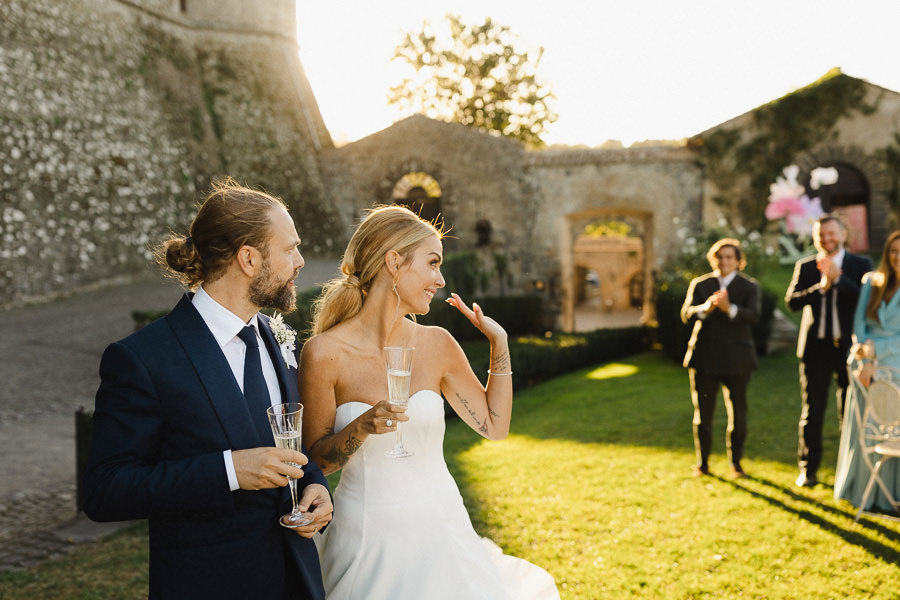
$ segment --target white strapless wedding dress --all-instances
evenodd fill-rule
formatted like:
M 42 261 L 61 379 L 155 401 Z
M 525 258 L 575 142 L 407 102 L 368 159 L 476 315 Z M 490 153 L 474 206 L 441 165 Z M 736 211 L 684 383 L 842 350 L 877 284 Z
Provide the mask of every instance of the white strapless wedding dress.
M 403 424 L 403 443 L 415 456 L 401 459 L 388 458 L 383 454 L 395 445 L 395 434 L 370 435 L 346 464 L 334 493 L 334 519 L 323 534 L 316 537 L 328 600 L 547 600 L 560 598 L 553 579 L 546 571 L 526 561 L 503 554 L 498 546 L 475 533 L 457 486 L 447 468 L 443 455 L 444 419 L 443 398 L 435 391 L 421 390 L 411 397 L 407 413 L 411 419 Z M 370 407 L 367 403 L 349 402 L 337 407 L 335 431 L 340 431 Z

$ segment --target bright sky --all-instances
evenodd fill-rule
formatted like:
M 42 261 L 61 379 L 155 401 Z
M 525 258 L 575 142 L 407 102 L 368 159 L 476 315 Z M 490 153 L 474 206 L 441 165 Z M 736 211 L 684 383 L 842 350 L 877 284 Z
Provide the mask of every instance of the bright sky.
M 647 139 L 679 139 L 693 135 L 814 81 L 832 68 L 900 92 L 900 3 L 896 0 L 557 0 L 546 1 L 528 0 L 298 0 L 297 13 L 301 58 L 327 126 L 337 144 L 353 141 L 387 127 L 404 116 L 386 104 L 387 90 L 402 79 L 404 71 L 389 60 L 404 31 L 420 31 L 424 20 L 437 24 L 448 11 L 461 16 L 465 23 L 482 23 L 487 16 L 518 34 L 522 49 L 545 47 L 539 73 L 551 86 L 557 98 L 553 107 L 559 116 L 544 138 L 547 143 L 596 146 L 611 138 L 627 144 Z

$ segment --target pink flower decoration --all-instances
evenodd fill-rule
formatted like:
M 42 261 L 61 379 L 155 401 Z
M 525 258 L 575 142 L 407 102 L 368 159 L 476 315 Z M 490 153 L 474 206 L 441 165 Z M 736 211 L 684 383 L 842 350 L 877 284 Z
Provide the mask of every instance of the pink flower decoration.
M 799 201 L 803 212 L 788 215 L 786 218 L 786 226 L 789 233 L 800 233 L 809 236 L 812 232 L 812 225 L 817 219 L 825 214 L 821 206 L 821 202 L 818 197 L 811 199 L 804 195 Z
M 790 215 L 803 215 L 805 212 L 803 204 L 799 198 L 795 197 L 782 197 L 775 200 L 771 200 L 768 204 L 765 210 L 765 215 L 767 219 L 774 220 L 786 217 Z

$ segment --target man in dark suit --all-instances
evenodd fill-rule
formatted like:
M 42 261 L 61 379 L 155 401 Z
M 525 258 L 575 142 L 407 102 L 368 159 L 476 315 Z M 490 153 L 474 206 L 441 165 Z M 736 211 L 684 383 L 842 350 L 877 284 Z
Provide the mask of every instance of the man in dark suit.
M 863 275 L 873 268 L 869 257 L 853 255 L 844 249 L 848 233 L 846 225 L 834 215 L 824 215 L 813 225 L 813 242 L 818 251 L 817 255 L 797 261 L 785 299 L 790 310 L 803 310 L 798 339 L 797 355 L 800 359 L 799 372 L 802 405 L 799 427 L 798 462 L 800 472 L 796 482 L 797 486 L 812 487 L 818 483 L 817 472 L 822 456 L 822 436 L 828 389 L 836 375 L 838 418 L 842 420 L 844 403 L 849 383 L 846 361 L 851 344 L 853 318 Z
M 299 451 L 275 448 L 265 411 L 269 405 L 298 401 L 296 351 L 291 330 L 258 312 L 262 306 L 288 312 L 295 307 L 296 292 L 293 282 L 304 262 L 298 250 L 300 240 L 290 216 L 281 200 L 227 180 L 217 183 L 198 210 L 188 237 L 173 235 L 157 249 L 157 260 L 194 292 L 186 294 L 170 314 L 106 348 L 100 364 L 101 383 L 96 396 L 91 454 L 84 481 L 84 511 L 91 519 L 103 521 L 149 518 L 150 534 L 149 598 L 283 599 L 294 598 L 324 599 L 324 591 L 313 535 L 330 521 L 333 505 L 322 471 Z M 280 517 L 291 510 L 287 476 L 299 478 L 300 507 L 312 517 L 311 524 L 295 528 L 280 525 Z
M 741 463 L 747 431 L 747 389 L 751 374 L 758 364 L 751 326 L 758 321 L 760 310 L 760 293 L 758 283 L 740 272 L 746 264 L 740 242 L 732 237 L 716 241 L 707 253 L 707 258 L 714 271 L 691 281 L 681 313 L 682 321 L 687 324 L 693 321 L 693 330 L 682 365 L 689 369 L 692 400 L 694 406 L 693 431 L 697 462 L 694 468 L 694 476 L 709 475 L 708 458 L 711 450 L 713 417 L 719 389 L 721 385 L 728 416 L 726 447 L 732 477 L 745 476 Z

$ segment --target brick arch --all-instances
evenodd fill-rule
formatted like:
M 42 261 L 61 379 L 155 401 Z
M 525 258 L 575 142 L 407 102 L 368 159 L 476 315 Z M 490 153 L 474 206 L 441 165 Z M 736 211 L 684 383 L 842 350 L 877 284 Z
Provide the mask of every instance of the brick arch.
M 643 264 L 642 270 L 644 278 L 643 295 L 643 322 L 650 322 L 654 317 L 652 300 L 652 266 L 654 262 L 654 216 L 652 212 L 625 207 L 604 207 L 583 210 L 565 215 L 565 230 L 561 240 L 560 256 L 562 304 L 561 309 L 561 323 L 563 331 L 573 331 L 575 326 L 574 310 L 578 284 L 576 277 L 579 266 L 589 266 L 576 258 L 576 241 L 580 234 L 589 223 L 599 220 L 623 220 L 641 225 L 637 236 L 642 240 Z M 629 278 L 634 274 L 630 273 Z
M 430 198 L 437 189 L 441 217 L 447 226 L 453 226 L 456 219 L 458 208 L 453 195 L 453 185 L 441 165 L 425 160 L 411 158 L 395 162 L 382 172 L 375 187 L 375 202 L 382 204 L 394 204 L 409 188 L 408 183 L 427 183 L 427 186 L 412 186 L 422 188 Z M 445 251 L 449 247 L 445 241 Z
M 808 178 L 809 173 L 817 167 L 843 163 L 855 169 L 865 180 L 869 187 L 868 210 L 868 238 L 871 249 L 876 250 L 881 247 L 891 230 L 897 225 L 891 213 L 889 200 L 890 184 L 890 175 L 882 162 L 872 155 L 855 146 L 827 145 L 801 153 L 794 162 L 801 170 L 799 179 Z

